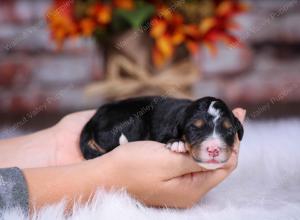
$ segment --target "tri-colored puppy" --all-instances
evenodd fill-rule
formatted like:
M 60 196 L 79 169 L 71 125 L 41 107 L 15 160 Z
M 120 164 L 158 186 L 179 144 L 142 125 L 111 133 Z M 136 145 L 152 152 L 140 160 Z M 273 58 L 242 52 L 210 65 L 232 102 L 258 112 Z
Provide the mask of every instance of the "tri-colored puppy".
M 85 126 L 82 132 L 80 142 L 81 151 L 86 159 L 91 159 L 106 153 L 112 150 L 121 144 L 134 141 L 147 140 L 157 141 L 166 144 L 166 147 L 176 152 L 188 152 L 193 158 L 197 162 L 202 166 L 208 169 L 215 169 L 221 167 L 230 157 L 234 143 L 236 134 L 237 134 L 240 141 L 243 136 L 243 128 L 240 122 L 222 100 L 211 97 L 206 97 L 193 101 L 185 99 L 178 99 L 161 96 L 151 96 L 147 97 L 131 98 L 106 104 L 100 107 L 92 118 Z

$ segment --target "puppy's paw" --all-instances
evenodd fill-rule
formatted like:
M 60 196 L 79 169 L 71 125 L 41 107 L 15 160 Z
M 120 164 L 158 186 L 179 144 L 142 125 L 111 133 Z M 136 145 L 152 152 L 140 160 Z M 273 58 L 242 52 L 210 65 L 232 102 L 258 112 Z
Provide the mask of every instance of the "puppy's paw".
M 166 148 L 170 149 L 172 151 L 176 152 L 183 153 L 187 152 L 185 145 L 185 143 L 181 141 L 172 141 L 174 142 L 170 142 L 166 144 Z

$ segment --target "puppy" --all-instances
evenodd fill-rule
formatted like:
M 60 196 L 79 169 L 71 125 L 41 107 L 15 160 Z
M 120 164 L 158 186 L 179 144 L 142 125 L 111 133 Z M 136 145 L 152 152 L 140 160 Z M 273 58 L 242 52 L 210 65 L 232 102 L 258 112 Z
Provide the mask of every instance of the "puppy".
M 167 148 L 176 152 L 188 152 L 195 161 L 199 163 L 202 167 L 209 169 L 215 169 L 221 167 L 229 158 L 232 152 L 236 134 L 241 141 L 244 132 L 242 125 L 222 100 L 211 97 L 206 97 L 193 101 L 185 99 L 178 99 L 161 96 L 151 96 L 147 97 L 132 98 L 106 104 L 100 107 L 95 114 L 82 130 L 80 141 L 80 147 L 85 159 L 91 159 L 104 154 L 112 150 L 121 144 L 142 140 L 150 140 L 165 143 Z

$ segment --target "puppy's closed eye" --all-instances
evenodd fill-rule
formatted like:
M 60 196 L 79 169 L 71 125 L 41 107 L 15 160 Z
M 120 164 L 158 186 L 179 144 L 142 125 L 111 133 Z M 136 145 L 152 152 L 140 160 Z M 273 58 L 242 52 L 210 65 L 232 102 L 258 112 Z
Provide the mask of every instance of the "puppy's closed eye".
M 227 129 L 232 128 L 232 125 L 228 119 L 225 119 L 222 124 L 225 129 Z
M 204 120 L 200 119 L 196 119 L 198 120 L 194 121 L 193 125 L 197 127 L 198 128 L 202 128 L 203 127 L 205 123 Z

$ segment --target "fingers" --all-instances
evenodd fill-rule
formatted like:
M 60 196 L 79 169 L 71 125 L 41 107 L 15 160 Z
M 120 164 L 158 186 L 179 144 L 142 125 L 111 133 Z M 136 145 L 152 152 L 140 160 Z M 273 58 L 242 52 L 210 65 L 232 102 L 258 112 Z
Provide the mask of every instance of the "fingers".
M 168 149 L 162 144 L 158 142 L 150 141 L 141 141 L 140 144 L 142 144 L 149 149 L 153 148 L 152 154 L 153 160 L 155 155 L 155 154 L 160 158 L 157 158 L 165 170 L 167 170 L 170 177 L 171 178 L 183 175 L 188 173 L 197 172 L 203 171 L 204 169 L 199 166 L 188 154 L 174 152 Z
M 239 143 L 240 145 L 238 138 L 235 139 L 237 139 L 235 145 L 233 149 L 233 151 L 229 159 L 226 163 L 222 169 L 225 169 L 229 171 L 233 171 L 236 167 L 238 162 L 239 148 Z
M 241 108 L 236 108 L 233 110 L 233 114 L 237 117 L 239 121 L 243 124 L 245 119 L 246 114 L 246 110 Z M 233 148 L 234 153 L 238 154 L 240 141 L 239 140 L 239 139 L 236 134 L 235 141 L 235 146 Z
M 225 169 L 229 171 L 233 171 L 236 168 L 238 161 L 239 150 L 240 142 L 237 135 L 236 135 L 235 139 L 232 153 L 229 159 L 223 167 L 222 169 Z
M 236 151 L 234 151 L 231 156 L 230 158 L 222 168 L 214 170 L 212 170 L 204 172 L 200 172 L 195 175 L 195 181 L 198 181 L 196 182 L 201 183 L 201 187 L 205 190 L 208 191 L 210 190 L 220 183 L 237 167 L 238 161 L 238 152 Z M 237 145 L 239 145 L 239 142 L 237 142 Z
M 134 161 L 135 166 L 148 168 L 157 174 L 162 181 L 166 181 L 179 176 L 189 173 L 202 171 L 203 169 L 190 157 L 186 154 L 173 152 L 165 148 L 165 144 L 157 142 L 151 141 L 139 141 L 135 142 L 131 142 L 123 145 L 121 145 L 108 154 L 115 153 L 113 154 L 118 155 L 118 160 L 122 161 L 127 160 Z M 127 156 L 130 155 L 130 158 Z
M 174 177 L 183 175 L 188 173 L 197 172 L 199 172 L 205 170 L 197 164 L 188 154 L 182 153 L 174 152 L 164 147 L 163 147 L 162 151 L 164 151 L 162 153 L 166 155 L 162 156 L 165 158 L 166 166 L 170 167 Z
M 235 108 L 233 111 L 233 113 L 239 120 L 243 125 L 245 118 L 246 114 L 246 110 L 241 108 Z

